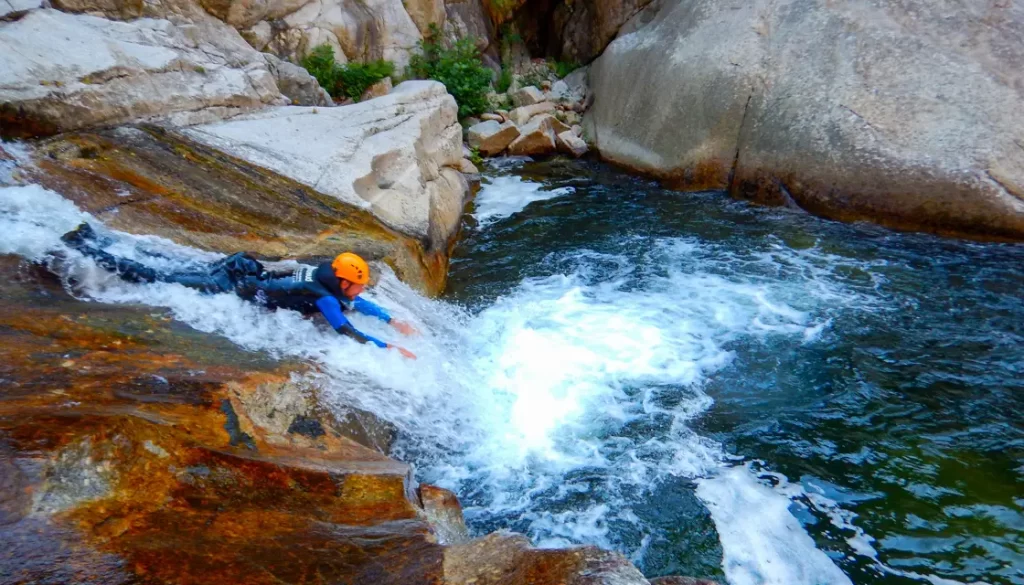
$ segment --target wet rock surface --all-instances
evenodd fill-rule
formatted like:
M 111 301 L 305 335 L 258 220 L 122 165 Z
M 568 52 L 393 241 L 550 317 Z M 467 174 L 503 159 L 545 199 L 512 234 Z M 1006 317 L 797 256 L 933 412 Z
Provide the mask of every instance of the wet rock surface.
M 414 490 L 410 468 L 338 431 L 338 420 L 300 405 L 315 403 L 301 375 L 310 365 L 275 361 L 262 354 L 243 351 L 223 339 L 195 331 L 150 308 L 83 302 L 68 295 L 61 282 L 44 268 L 10 255 L 0 258 L 0 378 L 0 571 L 5 583 L 179 584 L 205 582 L 272 584 L 567 584 L 648 585 L 640 573 L 623 556 L 591 547 L 557 550 L 534 550 L 524 536 L 503 532 L 469 541 L 457 498 L 449 491 L 425 484 Z
M 81 208 L 97 216 L 110 227 L 131 233 L 159 235 L 189 246 L 227 253 L 247 251 L 266 258 L 292 257 L 312 262 L 335 256 L 339 250 L 352 250 L 367 258 L 387 262 L 404 281 L 430 294 L 443 289 L 448 249 L 429 250 L 423 242 L 381 225 L 371 214 L 301 184 L 191 140 L 178 133 L 154 127 L 127 127 L 115 130 L 70 134 L 34 145 L 35 167 L 26 169 L 27 177 L 73 200 Z
M 0 257 L 4 303 L 0 310 L 3 395 L 0 404 L 0 544 L 0 571 L 6 582 L 183 583 L 202 581 L 261 583 L 438 582 L 442 552 L 410 486 L 410 468 L 329 429 L 290 441 L 269 440 L 277 434 L 252 415 L 261 388 L 273 387 L 276 396 L 297 392 L 290 374 L 308 366 L 276 362 L 238 349 L 226 341 L 191 330 L 147 309 L 82 302 L 69 297 L 55 277 L 14 257 Z M 232 444 L 233 431 L 247 436 L 249 445 Z

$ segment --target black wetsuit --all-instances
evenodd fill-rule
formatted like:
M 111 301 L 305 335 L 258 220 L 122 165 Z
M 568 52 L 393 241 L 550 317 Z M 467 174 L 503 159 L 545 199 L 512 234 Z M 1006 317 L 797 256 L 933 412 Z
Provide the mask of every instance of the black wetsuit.
M 356 330 L 344 315 L 343 311 L 354 310 L 391 322 L 391 316 L 377 305 L 360 297 L 350 300 L 342 292 L 340 279 L 335 275 L 329 261 L 315 267 L 301 266 L 290 273 L 268 273 L 259 261 L 244 253 L 237 253 L 213 263 L 207 273 L 161 273 L 141 263 L 112 255 L 94 246 L 79 244 L 74 247 L 95 259 L 99 265 L 115 272 L 123 279 L 134 282 L 163 282 L 176 283 L 208 293 L 234 292 L 244 299 L 254 301 L 271 308 L 291 309 L 307 315 L 320 311 L 336 331 L 349 336 L 362 343 L 370 342 L 382 347 L 387 347 L 386 343 Z

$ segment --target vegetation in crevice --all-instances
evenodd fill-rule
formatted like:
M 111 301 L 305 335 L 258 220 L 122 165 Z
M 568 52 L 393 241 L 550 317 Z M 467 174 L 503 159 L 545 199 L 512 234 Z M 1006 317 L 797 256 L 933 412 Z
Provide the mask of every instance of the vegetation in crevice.
M 447 48 L 443 43 L 441 32 L 436 25 L 431 25 L 429 32 L 418 45 L 419 51 L 411 57 L 408 72 L 409 78 L 432 79 L 442 82 L 458 104 L 460 118 L 482 113 L 490 109 L 487 97 L 492 77 L 492 71 L 483 64 L 480 52 L 473 38 L 460 39 Z
M 378 60 L 365 63 L 350 63 L 341 65 L 336 62 L 333 48 L 326 43 L 317 47 L 302 60 L 302 65 L 332 97 L 338 98 L 347 97 L 357 101 L 369 87 L 394 73 L 394 64 L 386 60 Z

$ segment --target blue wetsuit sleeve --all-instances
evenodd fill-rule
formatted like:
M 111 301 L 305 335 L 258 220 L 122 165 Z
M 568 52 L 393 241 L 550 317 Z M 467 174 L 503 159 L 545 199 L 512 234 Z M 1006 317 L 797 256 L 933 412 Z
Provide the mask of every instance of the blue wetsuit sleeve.
M 384 309 L 372 302 L 357 296 L 353 302 L 353 308 L 363 314 L 376 317 L 384 321 L 389 323 L 392 318 Z
M 382 348 L 388 347 L 386 343 L 356 330 L 349 320 L 344 315 L 340 303 L 336 298 L 329 296 L 325 296 L 320 298 L 315 304 L 330 324 L 338 333 L 346 335 L 355 339 L 361 343 L 372 343 Z

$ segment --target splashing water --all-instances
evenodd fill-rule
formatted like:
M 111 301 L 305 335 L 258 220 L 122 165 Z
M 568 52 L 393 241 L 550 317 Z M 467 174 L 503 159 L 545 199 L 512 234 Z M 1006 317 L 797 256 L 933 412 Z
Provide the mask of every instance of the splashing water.
M 824 494 L 739 463 L 715 437 L 697 431 L 714 403 L 707 388 L 753 353 L 810 351 L 834 335 L 836 313 L 845 311 L 881 313 L 900 310 L 877 292 L 886 285 L 886 260 L 854 258 L 819 245 L 797 246 L 770 236 L 745 249 L 703 234 L 658 233 L 654 230 L 610 229 L 586 215 L 596 204 L 579 198 L 570 180 L 545 186 L 508 175 L 493 177 L 475 201 L 479 228 L 466 239 L 474 257 L 454 259 L 451 299 L 439 302 L 418 296 L 386 270 L 370 296 L 402 319 L 413 321 L 424 335 L 400 341 L 421 357 L 415 362 L 357 343 L 291 311 L 268 311 L 229 295 L 203 295 L 173 284 L 135 285 L 118 280 L 60 244 L 59 235 L 90 217 L 59 196 L 36 186 L 0 188 L 0 251 L 42 261 L 54 250 L 63 250 L 65 269 L 88 299 L 117 303 L 141 303 L 169 309 L 176 318 L 200 330 L 223 335 L 245 348 L 317 362 L 335 407 L 354 406 L 374 413 L 400 428 L 395 455 L 416 464 L 419 478 L 457 491 L 475 533 L 506 527 L 528 533 L 538 545 L 596 544 L 622 550 L 643 566 L 711 574 L 721 569 L 733 585 L 850 583 L 836 562 L 837 551 L 884 566 L 868 535 L 858 528 L 842 550 L 811 536 L 799 508 L 828 517 L 836 527 L 850 533 L 855 516 Z M 112 252 L 167 270 L 192 268 L 219 257 L 156 238 L 100 230 Z M 577 221 L 548 222 L 548 216 L 530 216 L 538 204 L 557 211 L 571 198 L 582 211 Z M 356 326 L 388 341 L 398 334 L 374 320 L 353 316 Z M 687 552 L 686 543 L 701 545 L 703 533 L 720 542 L 720 555 Z M 666 543 L 676 524 L 699 536 Z M 544 245 L 510 250 L 511 240 L 535 238 Z M 584 231 L 609 236 L 582 244 L 571 240 Z M 901 577 L 934 581 L 937 577 L 902 571 Z

